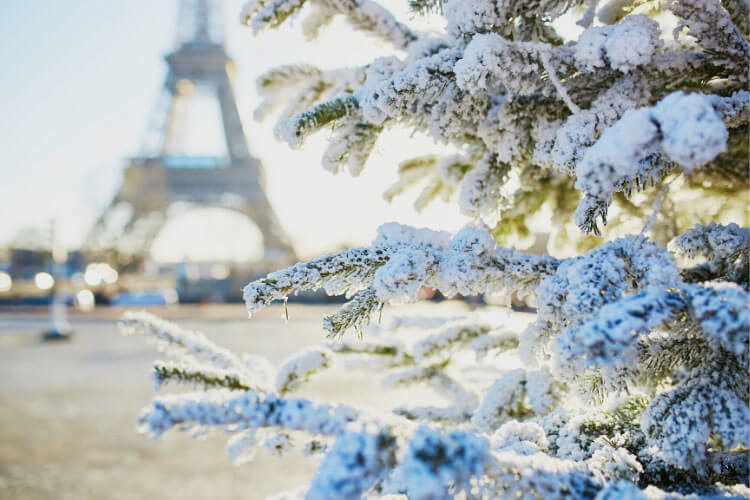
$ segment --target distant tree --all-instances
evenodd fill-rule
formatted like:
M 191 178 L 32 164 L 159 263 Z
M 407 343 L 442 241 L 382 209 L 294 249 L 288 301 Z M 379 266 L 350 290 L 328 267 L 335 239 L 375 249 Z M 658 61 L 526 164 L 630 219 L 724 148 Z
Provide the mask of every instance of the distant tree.
M 388 198 L 422 182 L 418 208 L 437 197 L 457 199 L 461 212 L 477 220 L 454 235 L 390 223 L 381 227 L 372 246 L 347 250 L 276 272 L 247 286 L 244 295 L 250 314 L 299 291 L 319 288 L 351 299 L 323 322 L 331 342 L 293 357 L 276 370 L 258 356 L 233 354 L 199 335 L 142 313 L 125 315 L 124 329 L 153 335 L 178 361 L 154 365 L 156 382 L 177 381 L 204 386 L 206 391 L 157 396 L 140 417 L 141 429 L 156 438 L 169 429 L 215 426 L 235 432 L 227 448 L 235 463 L 249 458 L 260 441 L 279 451 L 296 442 L 323 459 L 310 486 L 293 494 L 312 499 L 376 497 L 391 494 L 416 498 L 680 498 L 682 494 L 748 496 L 749 393 L 748 360 L 748 270 L 750 231 L 745 225 L 748 187 L 748 4 L 746 0 L 580 1 L 410 0 L 414 13 L 442 14 L 446 22 L 442 37 L 424 37 L 371 0 L 297 0 L 250 0 L 241 18 L 256 34 L 305 12 L 302 28 L 311 39 L 338 14 L 356 27 L 392 44 L 396 51 L 359 68 L 323 70 L 306 65 L 276 67 L 258 79 L 264 110 L 286 104 L 276 133 L 294 147 L 325 126 L 334 130 L 322 162 L 328 171 L 360 174 L 382 130 L 401 125 L 455 146 L 455 155 L 411 158 L 399 165 L 400 181 L 387 192 Z M 313 373 L 328 367 L 335 356 L 380 357 L 388 384 L 429 384 L 453 402 L 447 407 L 397 408 L 391 416 L 291 396 Z M 522 333 L 508 331 L 497 318 L 472 314 L 455 320 L 400 320 L 401 327 L 421 327 L 425 333 L 414 342 L 366 325 L 389 303 L 414 302 L 424 286 L 448 296 L 511 293 L 532 296 L 537 314 Z M 549 231 L 549 255 L 539 256 L 519 250 L 541 231 Z M 556 29 L 564 15 L 585 28 L 576 40 L 565 40 Z M 462 369 L 480 363 L 496 376 L 481 386 Z M 507 370 L 499 355 L 514 350 L 525 367 Z

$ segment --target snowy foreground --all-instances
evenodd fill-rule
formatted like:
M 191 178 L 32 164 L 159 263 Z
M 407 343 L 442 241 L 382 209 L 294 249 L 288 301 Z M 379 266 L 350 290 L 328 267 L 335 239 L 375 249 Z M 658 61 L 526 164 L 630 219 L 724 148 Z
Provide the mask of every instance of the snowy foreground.
M 265 450 L 258 452 L 252 463 L 236 467 L 228 465 L 225 437 L 218 436 L 187 444 L 185 433 L 169 432 L 155 443 L 133 431 L 140 408 L 147 405 L 153 396 L 150 375 L 155 354 L 153 347 L 145 344 L 141 338 L 120 336 L 116 324 L 120 311 L 72 319 L 77 338 L 67 344 L 40 344 L 37 335 L 47 322 L 44 315 L 0 313 L 0 499 L 148 498 L 173 499 L 194 498 L 254 499 L 309 482 L 317 464 L 302 457 L 300 452 L 287 453 L 282 462 Z M 157 314 L 179 321 L 182 326 L 202 330 L 214 341 L 233 350 L 261 353 L 277 364 L 293 352 L 310 345 L 317 345 L 324 338 L 319 319 L 336 308 L 290 304 L 290 323 L 281 320 L 282 306 L 272 306 L 248 321 L 242 305 L 182 308 Z M 301 392 L 316 398 L 377 407 L 417 404 L 430 394 L 415 394 L 416 387 L 382 392 L 372 373 L 351 371 L 340 365 L 312 380 Z M 418 313 L 449 315 L 465 313 L 467 306 L 461 302 L 407 306 L 383 311 L 384 323 L 396 314 Z

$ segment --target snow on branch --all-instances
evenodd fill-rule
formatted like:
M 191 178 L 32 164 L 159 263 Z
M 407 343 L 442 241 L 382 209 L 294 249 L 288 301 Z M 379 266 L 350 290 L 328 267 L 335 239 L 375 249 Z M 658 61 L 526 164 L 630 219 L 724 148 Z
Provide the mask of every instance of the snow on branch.
M 748 344 L 750 340 L 750 295 L 747 291 L 729 286 L 716 289 L 702 287 L 697 285 L 691 285 L 684 288 L 688 294 L 693 318 L 708 335 L 708 339 L 728 352 L 733 354 L 740 359 L 747 360 Z
M 288 269 L 271 273 L 267 277 L 249 284 L 245 289 L 244 297 L 250 315 L 275 301 L 284 300 L 297 291 L 323 289 L 330 294 L 340 294 L 350 290 L 360 290 L 371 280 L 375 270 L 387 262 L 388 254 L 384 249 L 376 248 L 355 248 L 336 254 L 331 254 L 306 263 L 299 263 Z
M 636 175 L 640 160 L 645 157 L 644 153 L 658 148 L 671 159 L 677 162 L 688 172 L 703 165 L 726 150 L 727 130 L 711 104 L 711 99 L 701 94 L 687 94 L 677 92 L 669 95 L 652 108 L 646 107 L 626 112 L 618 122 L 607 130 L 592 147 L 588 149 L 576 169 L 577 180 L 576 188 L 601 199 L 611 195 L 616 184 L 621 178 Z
M 728 128 L 736 128 L 750 123 L 750 92 L 744 89 L 734 92 L 731 96 L 725 97 L 715 95 L 711 96 L 713 107 L 720 116 Z
M 642 424 L 650 443 L 656 445 L 661 459 L 680 468 L 695 469 L 706 474 L 709 457 L 708 452 L 710 439 L 718 449 L 730 450 L 749 442 L 750 435 L 747 423 L 750 415 L 746 399 L 747 389 L 742 382 L 742 387 L 735 386 L 736 377 L 728 370 L 744 370 L 747 377 L 746 369 L 734 364 L 719 366 L 708 364 L 691 371 L 685 380 L 673 390 L 657 396 L 644 413 Z
M 466 173 L 473 168 L 476 162 L 468 155 L 452 155 L 445 157 L 438 157 L 434 155 L 427 155 L 400 162 L 398 169 L 399 179 L 383 194 L 384 199 L 389 202 L 409 188 L 424 180 L 424 187 L 414 203 L 415 210 L 421 212 L 429 203 L 438 198 L 448 203 L 460 184 Z
M 574 104 L 555 74 L 557 67 L 572 63 L 572 53 L 569 47 L 552 47 L 543 43 L 527 42 L 511 42 L 495 34 L 476 35 L 465 49 L 462 59 L 455 64 L 456 81 L 459 88 L 472 92 L 489 89 L 501 84 L 510 94 L 529 95 L 542 91 L 545 86 L 551 84 L 551 88 L 547 92 L 556 91 L 573 113 L 579 111 L 578 107 Z M 546 71 L 549 82 L 542 79 L 542 71 Z
M 557 339 L 552 349 L 555 363 L 555 372 L 570 379 L 590 371 L 596 371 L 607 387 L 620 387 L 623 382 L 620 377 L 622 371 L 635 369 L 638 360 L 637 337 L 648 333 L 674 317 L 675 312 L 686 306 L 679 293 L 671 292 L 660 287 L 652 287 L 614 302 L 603 305 L 592 319 L 581 325 L 575 324 L 565 329 Z
M 471 412 L 476 405 L 476 400 L 475 396 L 452 377 L 446 374 L 444 369 L 448 362 L 442 364 L 438 364 L 404 369 L 392 372 L 383 379 L 382 386 L 386 388 L 401 386 L 407 386 L 418 383 L 426 383 L 432 387 L 444 397 L 454 403 L 454 406 L 464 412 Z M 398 413 L 403 411 L 397 410 Z
M 670 258 L 663 250 L 652 247 L 652 256 L 639 262 L 625 254 L 620 264 L 601 262 L 590 268 L 591 261 L 565 261 L 556 275 L 541 284 L 539 299 L 539 320 L 522 335 L 522 351 L 527 357 L 529 352 L 550 353 L 554 373 L 567 381 L 584 380 L 586 374 L 594 374 L 604 390 L 625 389 L 642 375 L 660 371 L 663 378 L 671 373 L 655 369 L 652 363 L 654 351 L 644 358 L 644 348 L 652 332 L 663 325 L 668 332 L 652 338 L 662 343 L 670 339 L 687 344 L 689 349 L 701 347 L 698 339 L 703 338 L 713 348 L 700 350 L 704 358 L 701 362 L 733 355 L 738 361 L 746 359 L 750 332 L 750 295 L 744 290 L 734 287 L 710 288 L 682 283 Z M 566 298 L 562 309 L 549 309 L 548 294 L 560 300 L 562 288 L 546 288 L 555 284 L 578 290 L 574 296 Z M 625 287 L 609 288 L 616 282 L 611 279 L 619 272 L 626 274 L 620 280 L 631 280 L 633 293 Z M 586 281 L 591 288 L 585 292 L 580 285 L 567 281 L 558 281 L 564 274 Z M 606 270 L 606 277 L 597 284 L 586 269 Z M 575 304 L 576 317 L 566 304 Z M 550 321 L 564 326 L 550 328 Z M 620 246 L 611 256 L 619 254 L 624 246 Z M 550 314 L 563 312 L 554 320 Z
M 148 433 L 152 439 L 156 439 L 168 430 L 176 426 L 183 429 L 199 426 L 230 427 L 237 429 L 248 429 L 270 427 L 276 427 L 289 430 L 299 430 L 318 435 L 337 435 L 343 433 L 351 422 L 357 420 L 359 413 L 353 408 L 312 402 L 306 399 L 287 399 L 272 395 L 266 395 L 252 391 L 237 392 L 220 389 L 199 392 L 158 396 L 153 399 L 150 406 L 143 410 L 138 419 L 139 431 Z
M 326 170 L 335 174 L 343 170 L 344 166 L 348 166 L 349 174 L 357 177 L 363 170 L 366 162 L 374 148 L 378 138 L 383 130 L 383 126 L 379 127 L 353 120 L 336 127 L 323 157 L 323 165 Z
M 381 226 L 372 247 L 354 249 L 331 255 L 270 274 L 267 278 L 251 283 L 245 287 L 244 298 L 250 315 L 275 300 L 283 300 L 297 291 L 323 288 L 329 293 L 354 295 L 352 300 L 325 321 L 325 326 L 330 335 L 340 335 L 348 328 L 362 326 L 383 304 L 415 301 L 420 287 L 427 286 L 435 288 L 450 297 L 458 293 L 470 295 L 507 289 L 529 294 L 544 277 L 554 272 L 558 263 L 556 259 L 531 255 L 497 246 L 486 230 L 469 225 L 452 238 L 446 233 L 413 228 L 393 223 Z
M 209 365 L 199 365 L 192 363 L 179 363 L 158 361 L 154 364 L 153 371 L 156 390 L 168 382 L 175 382 L 202 386 L 206 388 L 224 388 L 234 390 L 259 390 L 253 386 L 253 380 L 248 380 L 245 373 L 219 369 Z
M 309 378 L 312 374 L 326 368 L 328 368 L 331 362 L 331 353 L 327 350 L 322 348 L 316 347 L 301 352 L 294 355 L 285 361 L 278 370 L 276 380 L 276 389 L 280 394 L 284 394 L 296 388 Z
M 227 349 L 218 346 L 206 338 L 201 332 L 183 329 L 176 324 L 162 319 L 150 313 L 143 311 L 138 312 L 128 311 L 123 316 L 120 326 L 122 333 L 126 335 L 141 334 L 157 342 L 157 349 L 162 352 L 184 357 L 222 369 L 229 370 L 236 369 L 245 370 L 244 364 L 239 357 Z
M 458 493 L 471 491 L 471 479 L 482 475 L 490 456 L 487 439 L 472 433 L 458 430 L 450 432 L 443 432 L 433 427 L 421 426 L 410 441 L 406 454 L 397 466 L 403 479 L 401 492 L 414 499 L 447 499 Z
M 357 293 L 339 309 L 330 315 L 326 316 L 323 320 L 323 327 L 328 333 L 329 337 L 341 337 L 346 330 L 353 328 L 357 331 L 360 337 L 362 336 L 362 329 L 365 325 L 369 324 L 373 315 L 377 312 L 381 312 L 385 303 L 378 299 L 377 293 L 374 288 L 370 287 Z
M 305 0 L 270 0 L 263 3 L 261 8 L 251 14 L 251 9 L 245 9 L 243 22 L 248 23 L 254 34 L 256 34 L 264 30 L 278 27 L 290 16 L 296 12 L 305 4 Z
M 260 95 L 267 95 L 283 88 L 298 85 L 312 78 L 319 78 L 323 76 L 323 71 L 311 65 L 305 64 L 299 64 L 295 65 L 288 65 L 275 67 L 261 74 L 256 80 L 256 88 Z
M 528 415 L 530 411 L 524 404 L 524 395 L 523 385 L 525 381 L 525 370 L 517 369 L 508 372 L 494 382 L 487 392 L 472 418 L 472 423 L 481 430 L 485 432 L 495 429 L 509 419 L 518 419 Z
M 576 187 L 586 195 L 573 220 L 587 233 L 599 233 L 597 221 L 605 219 L 614 193 L 635 191 L 661 180 L 679 165 L 687 172 L 707 166 L 701 174 L 712 178 L 724 175 L 714 165 L 723 162 L 718 153 L 737 148 L 738 140 L 726 132 L 748 124 L 748 93 L 734 75 L 745 74 L 747 45 L 735 23 L 742 19 L 735 1 L 701 0 L 700 5 L 674 0 L 665 5 L 687 26 L 696 44 L 664 44 L 662 30 L 669 23 L 640 4 L 551 1 L 537 4 L 488 0 L 418 1 L 413 6 L 418 12 L 440 12 L 446 16 L 448 37 L 422 36 L 400 25 L 376 3 L 356 0 L 322 0 L 315 3 L 324 12 L 346 12 L 349 19 L 391 33 L 398 46 L 409 48 L 407 57 L 385 56 L 345 73 L 311 71 L 277 126 L 277 135 L 297 147 L 307 135 L 330 123 L 336 126 L 323 160 L 324 168 L 336 173 L 347 167 L 354 176 L 361 172 L 382 130 L 400 124 L 429 133 L 435 140 L 473 151 L 449 182 L 429 168 L 407 170 L 386 196 L 390 198 L 424 177 L 425 185 L 415 204 L 420 209 L 437 197 L 449 200 L 462 178 L 462 212 L 493 225 L 498 222 L 505 203 L 512 205 L 528 191 L 514 181 L 527 166 L 550 167 L 577 177 Z M 587 27 L 576 39 L 564 44 L 549 22 L 581 3 L 588 7 L 579 24 Z M 303 3 L 299 0 L 250 1 L 243 16 L 252 23 L 275 18 L 258 14 L 265 9 L 285 15 Z M 506 232 L 523 233 L 525 213 L 507 214 Z M 486 154 L 496 155 L 502 168 L 498 176 L 488 175 L 486 163 L 478 160 Z M 590 25 L 598 8 L 599 18 L 615 24 Z M 732 159 L 743 157 L 740 151 L 730 151 Z M 484 200 L 501 199 L 495 207 Z M 571 189 L 560 182 L 556 191 Z
M 666 498 L 748 496 L 750 304 L 750 229 L 737 225 L 746 215 L 748 132 L 750 121 L 748 8 L 746 0 L 599 1 L 595 0 L 409 0 L 414 12 L 443 15 L 445 30 L 423 34 L 398 21 L 383 5 L 367 0 L 250 0 L 243 9 L 242 22 L 258 33 L 302 17 L 303 34 L 312 39 L 337 16 L 391 44 L 382 56 L 359 67 L 323 70 L 302 63 L 269 71 L 257 79 L 262 111 L 281 109 L 276 135 L 296 147 L 317 130 L 332 129 L 323 161 L 326 170 L 360 175 L 383 131 L 402 126 L 426 135 L 454 151 L 418 155 L 398 165 L 398 181 L 384 194 L 388 200 L 419 184 L 418 211 L 435 199 L 457 202 L 459 211 L 476 221 L 453 234 L 391 223 L 381 226 L 371 246 L 342 251 L 280 270 L 245 286 L 244 297 L 249 315 L 301 291 L 321 289 L 349 300 L 324 320 L 329 340 L 288 358 L 277 371 L 262 356 L 232 354 L 201 335 L 144 313 L 128 313 L 123 320 L 124 333 L 141 332 L 176 360 L 154 364 L 156 384 L 176 382 L 204 388 L 204 392 L 158 395 L 139 417 L 139 429 L 155 438 L 174 427 L 198 432 L 215 427 L 234 433 L 226 449 L 234 464 L 249 460 L 261 444 L 279 456 L 298 441 L 322 460 L 312 483 L 289 494 L 297 498 L 354 498 L 399 495 L 417 499 L 478 498 Z M 338 357 L 381 369 L 385 387 L 407 387 L 393 398 L 427 387 L 432 401 L 394 404 L 376 416 L 357 408 L 287 396 L 309 377 L 333 364 Z M 427 287 L 450 297 L 499 293 L 525 300 L 536 316 L 464 314 L 380 323 L 384 305 L 415 302 Z M 549 251 L 566 259 L 508 248 L 508 241 L 542 244 L 547 234 Z M 599 236 L 599 222 L 609 223 L 607 238 L 575 237 L 575 226 Z M 570 20 L 583 28 L 577 38 L 556 31 Z M 526 325 L 520 335 L 506 327 Z M 661 183 L 659 194 L 643 191 Z
M 325 457 L 305 497 L 309 500 L 325 500 L 333 498 L 359 498 L 384 478 L 395 463 L 396 439 L 388 430 L 384 429 L 376 432 L 349 432 L 340 436 Z
M 407 26 L 396 20 L 390 12 L 379 4 L 370 0 L 329 0 L 330 4 L 335 7 L 346 16 L 351 24 L 357 29 L 369 31 L 381 39 L 389 42 L 399 49 L 405 49 L 419 37 Z
M 422 363 L 425 359 L 447 355 L 449 355 L 444 351 L 449 350 L 455 346 L 465 343 L 484 335 L 492 329 L 489 325 L 479 324 L 464 321 L 448 324 L 435 333 L 430 335 L 414 344 L 412 351 L 415 359 L 418 363 Z
M 356 111 L 359 106 L 358 100 L 351 96 L 343 96 L 334 98 L 330 100 L 316 105 L 309 109 L 280 122 L 275 129 L 276 135 L 287 142 L 290 146 L 300 146 L 307 135 L 319 129 L 327 124 L 340 119 L 349 115 Z
M 610 303 L 615 303 L 626 294 L 639 291 L 651 286 L 666 288 L 676 286 L 681 282 L 678 269 L 669 253 L 651 241 L 639 236 L 628 236 L 600 246 L 584 256 L 564 260 L 554 275 L 543 280 L 537 291 L 537 320 L 521 334 L 519 350 L 522 360 L 533 366 L 537 357 L 544 358 L 551 346 L 551 342 L 566 328 L 574 328 L 593 318 L 601 308 Z
M 594 498 L 603 485 L 602 481 L 594 476 L 585 464 L 579 463 L 572 460 L 565 460 L 552 457 L 542 453 L 537 453 L 529 455 L 517 452 L 513 446 L 499 450 L 493 455 L 494 460 L 487 473 L 494 486 L 494 491 L 501 491 L 510 498 L 519 497 L 530 494 L 534 496 L 557 499 L 573 497 L 578 498 Z
M 477 360 L 480 360 L 487 356 L 491 351 L 498 354 L 518 347 L 518 337 L 517 333 L 501 329 L 491 330 L 486 334 L 477 336 L 470 343 L 471 348 L 474 352 Z
M 687 173 L 701 167 L 727 150 L 728 133 L 726 127 L 712 105 L 712 99 L 702 94 L 686 94 L 678 91 L 667 96 L 655 106 L 626 111 L 618 121 L 604 132 L 594 145 L 587 149 L 576 168 L 576 188 L 591 197 L 608 202 L 616 190 L 624 188 L 630 178 L 649 178 L 652 174 L 653 162 L 643 162 L 651 153 L 659 153 L 682 166 Z M 591 200 L 580 205 L 575 215 L 575 223 L 584 230 L 596 226 L 590 217 L 600 215 L 602 212 L 591 211 Z
M 561 16 L 570 8 L 584 2 L 578 1 L 563 1 L 555 0 L 531 3 L 514 0 L 503 1 L 487 0 L 474 0 L 470 1 L 456 0 L 442 0 L 438 2 L 427 2 L 423 0 L 416 0 L 417 5 L 425 4 L 430 5 L 438 3 L 447 20 L 446 31 L 453 37 L 458 39 L 476 34 L 495 32 L 511 39 L 522 38 L 537 38 L 556 39 L 557 35 L 541 20 L 553 20 Z M 529 33 L 529 23 L 533 26 Z
M 316 3 L 324 7 L 327 14 L 343 14 L 352 26 L 360 30 L 371 33 L 381 39 L 391 43 L 397 48 L 404 49 L 417 38 L 416 34 L 407 26 L 400 22 L 386 9 L 377 3 L 370 0 L 318 0 Z M 302 0 L 248 0 L 243 8 L 240 17 L 240 22 L 250 27 L 255 35 L 266 29 L 276 28 L 282 24 L 290 17 L 298 12 L 306 2 Z M 315 30 L 307 30 L 308 34 L 318 33 L 316 28 Z
M 742 35 L 720 0 L 673 0 L 666 4 L 667 8 L 681 20 L 675 32 L 686 26 L 690 35 L 695 38 L 700 46 L 706 50 L 719 54 L 723 58 L 737 70 L 737 75 L 746 74 L 750 57 L 750 46 L 748 42 Z
M 639 66 L 647 65 L 651 60 L 655 52 L 660 49 L 663 43 L 659 38 L 659 26 L 657 22 L 650 19 L 645 15 L 630 15 L 617 25 L 591 27 L 587 29 L 579 36 L 575 49 L 575 65 L 583 71 L 592 71 L 598 68 L 609 66 L 625 73 Z
M 738 256 L 750 253 L 750 228 L 746 227 L 742 228 L 734 223 L 723 225 L 712 222 L 707 225 L 696 224 L 694 228 L 688 230 L 670 242 L 669 247 L 671 251 L 683 254 L 690 258 L 701 256 L 709 260 L 722 259 L 736 260 Z

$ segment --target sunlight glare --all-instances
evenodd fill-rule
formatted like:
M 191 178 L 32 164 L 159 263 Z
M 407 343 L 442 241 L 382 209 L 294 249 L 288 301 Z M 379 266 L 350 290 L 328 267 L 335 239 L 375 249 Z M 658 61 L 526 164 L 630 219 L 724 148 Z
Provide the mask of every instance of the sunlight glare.
M 237 212 L 222 208 L 194 208 L 169 218 L 166 224 L 154 241 L 151 253 L 152 258 L 157 262 L 168 263 L 187 261 L 198 262 L 236 262 L 240 263 L 259 262 L 263 257 L 263 237 L 257 226 L 248 218 Z

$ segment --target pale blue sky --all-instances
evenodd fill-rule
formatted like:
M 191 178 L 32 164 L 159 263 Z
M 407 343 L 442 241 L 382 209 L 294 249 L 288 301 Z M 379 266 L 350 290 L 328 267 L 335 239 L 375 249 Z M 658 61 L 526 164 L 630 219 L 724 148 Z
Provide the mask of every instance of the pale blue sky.
M 45 224 L 55 216 L 62 242 L 74 246 L 84 236 L 93 220 L 114 194 L 128 156 L 137 154 L 146 129 L 149 113 L 158 95 L 166 69 L 162 57 L 174 44 L 177 0 L 90 1 L 86 0 L 0 0 L 0 244 L 8 242 L 21 228 Z M 364 175 L 356 180 L 345 176 L 333 177 L 322 170 L 319 161 L 326 135 L 325 131 L 296 152 L 273 140 L 272 121 L 260 123 L 252 121 L 252 110 L 258 101 L 254 87 L 255 76 L 272 65 L 303 61 L 328 67 L 364 63 L 388 50 L 337 21 L 316 44 L 303 43 L 297 26 L 254 37 L 236 22 L 242 0 L 226 0 L 227 45 L 239 68 L 236 89 L 252 152 L 262 159 L 267 171 L 268 194 L 283 224 L 304 255 L 313 255 L 338 244 L 367 242 L 380 222 L 394 219 L 413 224 L 453 229 L 462 223 L 455 206 L 437 206 L 420 217 L 409 208 L 415 195 L 387 207 L 380 194 L 395 178 L 396 161 L 415 152 L 404 150 L 402 140 L 384 141 Z M 406 0 L 394 2 L 401 7 Z

